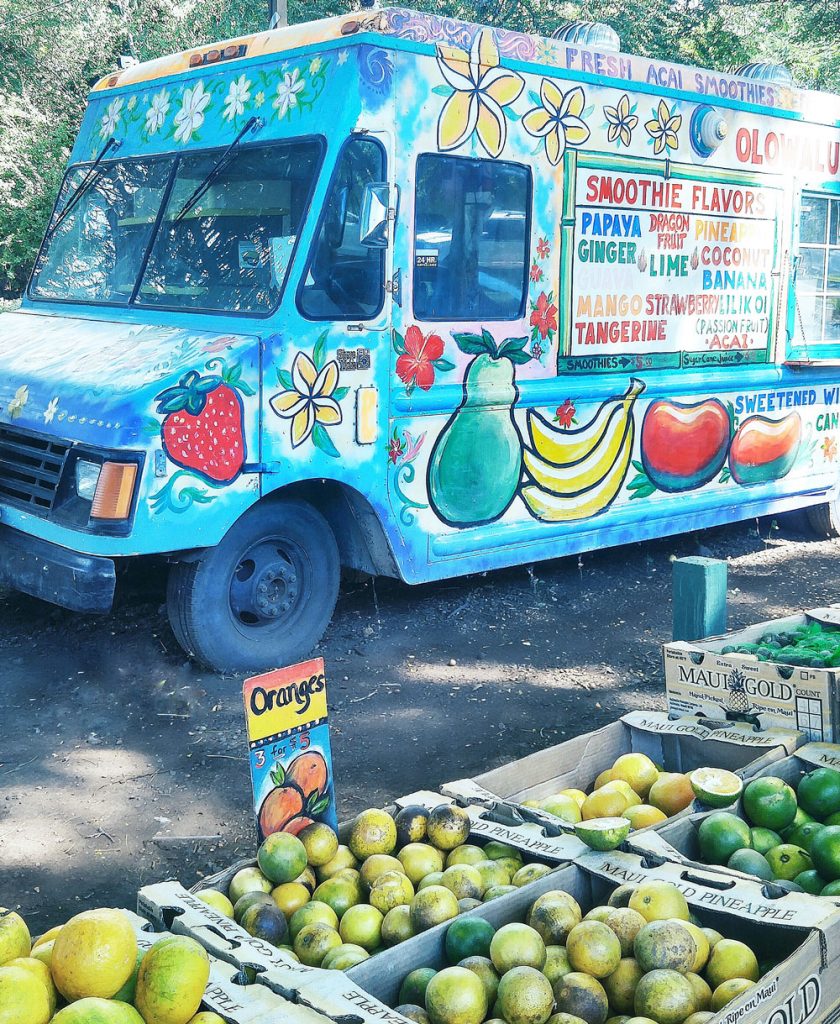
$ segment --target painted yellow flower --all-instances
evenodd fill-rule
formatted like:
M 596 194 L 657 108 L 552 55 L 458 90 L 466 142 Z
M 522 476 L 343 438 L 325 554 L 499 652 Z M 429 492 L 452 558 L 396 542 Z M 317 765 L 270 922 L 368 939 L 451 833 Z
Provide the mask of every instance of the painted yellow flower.
M 567 146 L 580 146 L 588 140 L 591 132 L 581 117 L 585 104 L 585 96 L 581 87 L 574 87 L 565 94 L 551 81 L 544 78 L 541 83 L 540 96 L 542 105 L 527 112 L 523 118 L 524 129 L 533 136 L 544 139 L 546 154 L 551 164 L 556 167 L 562 158 Z
M 339 380 L 339 368 L 337 362 L 333 360 L 326 363 L 320 373 L 308 355 L 300 351 L 296 356 L 292 368 L 292 389 L 280 392 L 270 399 L 270 407 L 278 415 L 292 420 L 291 438 L 293 447 L 298 447 L 310 437 L 317 422 L 327 427 L 342 423 L 342 413 L 337 401 L 332 397 Z
M 437 46 L 437 61 L 445 81 L 454 91 L 445 104 L 438 121 L 438 148 L 442 151 L 454 150 L 463 144 L 476 132 L 483 147 L 490 156 L 496 158 L 502 153 L 507 139 L 507 125 L 504 109 L 518 98 L 524 87 L 524 81 L 518 74 L 501 67 L 498 49 L 491 30 L 483 29 L 477 35 L 469 51 L 453 46 Z
M 638 117 L 631 112 L 630 101 L 627 94 L 623 94 L 615 106 L 604 105 L 603 110 L 608 123 L 607 138 L 610 143 L 618 140 L 626 147 L 630 146 L 632 138 L 632 133 L 638 123 Z
M 645 128 L 653 143 L 654 153 L 658 155 L 664 151 L 676 150 L 679 144 L 678 137 L 678 132 L 682 122 L 682 116 L 676 113 L 676 104 L 672 112 L 665 101 L 661 99 L 652 119 L 645 123 Z

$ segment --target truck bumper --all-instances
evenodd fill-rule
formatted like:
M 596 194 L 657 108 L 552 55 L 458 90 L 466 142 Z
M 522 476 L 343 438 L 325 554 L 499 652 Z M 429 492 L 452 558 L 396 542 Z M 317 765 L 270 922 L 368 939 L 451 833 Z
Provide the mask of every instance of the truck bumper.
M 106 613 L 111 610 L 115 588 L 115 567 L 112 559 L 98 556 L 83 555 L 50 542 L 25 534 L 5 525 L 0 525 L 0 584 L 75 611 L 93 613 Z

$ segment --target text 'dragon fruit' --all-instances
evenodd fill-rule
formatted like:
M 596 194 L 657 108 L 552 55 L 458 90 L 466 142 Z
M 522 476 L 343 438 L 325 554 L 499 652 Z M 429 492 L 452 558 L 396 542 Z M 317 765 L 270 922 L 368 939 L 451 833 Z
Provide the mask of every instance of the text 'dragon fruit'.
M 737 483 L 744 485 L 763 483 L 784 478 L 792 469 L 799 451 L 802 435 L 802 422 L 798 412 L 794 412 L 779 420 L 773 420 L 760 415 L 751 416 L 742 422 L 732 440 L 729 455 L 730 472 Z
M 244 433 L 244 411 L 240 392 L 253 396 L 253 390 L 239 379 L 240 370 L 237 364 L 222 375 L 212 374 L 204 376 L 193 370 L 185 374 L 176 385 L 161 392 L 156 398 L 158 414 L 163 416 L 161 434 L 164 451 L 175 464 L 193 472 L 216 484 L 231 483 L 241 471 L 246 459 L 246 445 Z
M 462 402 L 440 433 L 431 452 L 427 477 L 429 501 L 437 516 L 446 524 L 461 528 L 491 522 L 502 516 L 514 499 L 521 475 L 522 445 L 513 417 L 513 409 L 518 397 L 513 365 L 527 361 L 530 357 L 523 349 L 527 338 L 510 338 L 498 346 L 490 333 L 484 329 L 480 335 L 456 334 L 455 339 L 461 350 L 474 355 L 465 375 Z
M 651 403 L 646 412 L 641 429 L 641 455 L 644 468 L 651 482 L 659 489 L 666 492 L 678 492 L 699 488 L 715 478 L 724 465 L 729 447 L 731 428 L 730 416 L 724 405 L 718 399 L 709 399 L 695 403 L 684 403 L 661 400 Z
M 626 392 L 604 401 L 589 424 L 572 431 L 556 430 L 534 411 L 528 413 L 528 427 L 532 450 L 526 449 L 523 457 L 526 471 L 533 484 L 523 487 L 522 496 L 532 514 L 539 519 L 552 522 L 571 521 L 590 518 L 604 511 L 615 499 L 627 474 L 632 455 L 635 432 L 633 405 L 645 386 L 643 382 L 633 378 Z

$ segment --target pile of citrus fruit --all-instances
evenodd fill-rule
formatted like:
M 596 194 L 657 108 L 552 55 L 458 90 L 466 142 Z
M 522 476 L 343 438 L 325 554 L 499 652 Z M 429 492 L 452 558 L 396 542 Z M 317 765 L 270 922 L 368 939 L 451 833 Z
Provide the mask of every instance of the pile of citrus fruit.
M 707 806 L 723 807 L 736 802 L 742 790 L 742 782 L 733 772 L 714 768 L 699 768 L 689 774 L 662 771 L 645 753 L 631 752 L 620 755 L 611 767 L 599 774 L 589 795 L 579 789 L 566 789 L 543 799 L 523 801 L 523 806 L 537 808 L 574 827 L 575 832 L 582 841 L 595 849 L 604 850 L 616 848 L 631 831 L 658 824 L 686 809 L 696 798 Z
M 703 819 L 696 832 L 701 859 L 708 864 L 722 865 L 767 880 L 776 880 L 789 889 L 828 896 L 840 896 L 840 773 L 830 768 L 818 768 L 800 778 L 796 789 L 777 776 L 762 776 L 748 783 L 744 789 L 738 813 L 716 812 Z
M 463 917 L 449 926 L 445 940 L 446 968 L 419 967 L 405 977 L 400 988 L 398 1011 L 419 1024 L 605 1024 L 610 1020 L 628 1024 L 705 1024 L 723 1007 L 754 986 L 763 972 L 752 949 L 742 941 L 725 938 L 693 917 L 681 892 L 668 882 L 650 880 L 637 886 L 625 885 L 614 891 L 606 904 L 584 914 L 577 900 L 562 890 L 546 892 L 531 905 L 525 923 L 508 923 L 497 930 L 478 915 Z
M 238 923 L 251 934 L 286 950 L 307 966 L 346 970 L 380 951 L 547 874 L 552 869 L 543 863 L 525 863 L 518 850 L 492 841 L 483 847 L 469 844 L 470 820 L 466 810 L 444 803 L 431 811 L 418 806 L 406 807 L 393 817 L 384 810 L 370 809 L 359 814 L 352 824 L 347 845 L 340 845 L 335 832 L 322 822 L 309 825 L 296 836 L 281 832 L 268 836 L 258 851 L 257 866 L 243 868 L 232 877 L 227 892 L 205 888 L 198 897 Z
M 224 1024 L 223 1018 L 212 1012 L 199 1010 L 210 972 L 209 956 L 197 942 L 185 936 L 167 936 L 145 951 L 139 950 L 130 920 L 122 911 L 111 909 L 90 910 L 76 916 L 32 942 L 27 925 L 18 913 L 0 909 L 0 1024 L 198 1024 Z

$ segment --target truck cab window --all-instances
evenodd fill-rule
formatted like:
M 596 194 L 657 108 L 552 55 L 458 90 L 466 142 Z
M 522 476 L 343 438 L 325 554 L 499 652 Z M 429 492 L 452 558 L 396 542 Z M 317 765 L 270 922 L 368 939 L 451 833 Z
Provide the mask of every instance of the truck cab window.
M 181 157 L 174 184 L 136 298 L 137 304 L 267 315 L 278 303 L 303 218 L 308 211 L 321 157 L 321 143 L 314 138 L 278 144 L 242 147 L 195 202 L 189 201 L 219 159 L 219 150 Z
M 353 138 L 343 148 L 328 195 L 325 210 L 310 255 L 308 266 L 298 296 L 298 305 L 303 315 L 312 320 L 370 319 L 378 314 L 384 302 L 385 253 L 383 249 L 366 245 L 361 235 L 361 217 L 366 185 L 386 180 L 386 154 L 378 142 L 367 138 Z
M 90 165 L 78 165 L 70 169 L 65 178 L 53 216 L 53 225 L 48 231 L 33 274 L 30 290 L 32 298 L 79 302 L 128 303 L 145 256 L 174 162 L 170 159 L 114 161 L 101 165 L 95 178 L 90 178 Z M 73 193 L 88 180 L 88 187 L 72 200 Z M 68 200 L 75 203 L 59 223 Z
M 528 246 L 530 231 L 531 175 L 526 167 L 495 161 L 423 154 L 417 160 L 414 269 L 414 313 L 419 320 L 513 320 L 523 315 L 527 292 Z
M 795 324 L 794 339 L 806 342 L 840 342 L 840 198 L 827 197 L 805 194 L 802 198 L 799 238 L 799 262 L 796 279 L 796 299 L 801 319 Z

